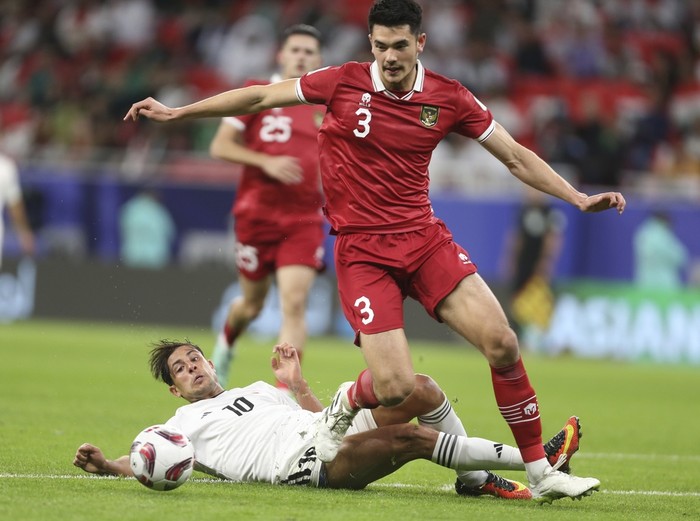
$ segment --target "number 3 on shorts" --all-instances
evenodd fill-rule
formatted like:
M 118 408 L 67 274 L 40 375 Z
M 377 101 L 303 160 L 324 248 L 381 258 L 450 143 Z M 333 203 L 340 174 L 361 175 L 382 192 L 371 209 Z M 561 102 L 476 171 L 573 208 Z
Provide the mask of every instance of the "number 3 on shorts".
M 365 315 L 362 319 L 362 323 L 366 325 L 372 322 L 374 318 L 374 311 L 372 310 L 370 301 L 367 297 L 363 296 L 355 300 L 354 306 L 359 309 L 360 314 Z

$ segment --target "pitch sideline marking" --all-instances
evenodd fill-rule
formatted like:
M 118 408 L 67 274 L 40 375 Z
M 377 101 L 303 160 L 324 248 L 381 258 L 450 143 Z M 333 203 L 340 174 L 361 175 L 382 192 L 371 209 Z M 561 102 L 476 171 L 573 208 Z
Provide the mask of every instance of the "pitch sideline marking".
M 104 476 L 89 474 L 68 474 L 64 475 L 44 474 L 28 474 L 0 473 L 0 479 L 72 479 L 103 480 L 134 479 L 132 478 L 121 478 L 114 476 Z M 658 496 L 669 497 L 700 497 L 700 492 L 647 491 L 641 490 L 606 490 L 604 489 L 597 492 L 602 494 L 621 495 Z M 453 485 L 434 486 L 397 483 L 374 483 L 369 486 L 371 488 L 397 488 L 420 489 L 429 491 L 433 490 L 448 491 L 453 489 Z M 212 478 L 194 478 L 190 481 L 198 483 L 217 483 L 230 484 L 233 482 Z
M 673 454 L 669 455 L 659 454 L 644 454 L 622 453 L 585 453 L 578 452 L 576 455 L 576 459 L 613 459 L 648 460 L 681 461 L 696 462 L 700 462 L 700 455 L 681 455 Z

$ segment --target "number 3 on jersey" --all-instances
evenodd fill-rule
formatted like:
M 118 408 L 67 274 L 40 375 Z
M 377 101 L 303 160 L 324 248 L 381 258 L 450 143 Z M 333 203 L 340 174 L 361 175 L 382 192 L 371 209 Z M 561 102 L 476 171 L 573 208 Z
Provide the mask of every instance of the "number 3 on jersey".
M 366 137 L 370 133 L 370 128 L 369 124 L 373 115 L 370 112 L 367 108 L 360 108 L 354 113 L 358 116 L 360 116 L 358 123 L 359 128 L 354 129 L 353 132 L 357 137 L 362 138 Z
M 366 297 L 362 296 L 355 301 L 354 306 L 359 309 L 359 313 L 363 316 L 362 323 L 366 325 L 372 322 L 374 318 L 374 312 L 371 306 L 370 300 Z

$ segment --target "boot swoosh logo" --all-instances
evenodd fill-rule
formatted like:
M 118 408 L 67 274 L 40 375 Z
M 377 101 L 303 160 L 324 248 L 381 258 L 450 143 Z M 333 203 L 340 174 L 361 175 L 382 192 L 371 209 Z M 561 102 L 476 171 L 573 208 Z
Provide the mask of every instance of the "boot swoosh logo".
M 563 449 L 563 453 L 566 454 L 568 453 L 569 447 L 574 434 L 574 429 L 572 425 L 567 425 L 564 430 L 566 431 L 565 442 Z

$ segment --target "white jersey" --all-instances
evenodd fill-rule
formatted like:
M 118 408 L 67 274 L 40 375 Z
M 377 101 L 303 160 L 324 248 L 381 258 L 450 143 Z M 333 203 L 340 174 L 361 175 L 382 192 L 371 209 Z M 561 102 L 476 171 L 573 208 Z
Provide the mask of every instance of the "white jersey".
M 311 428 L 319 414 L 304 410 L 292 399 L 269 384 L 259 381 L 245 387 L 228 390 L 213 398 L 199 401 L 179 408 L 167 424 L 180 428 L 193 442 L 197 469 L 227 479 L 245 482 L 290 483 L 295 482 L 294 469 L 307 451 L 312 448 L 313 433 Z M 311 452 L 315 463 L 315 453 Z
M 5 204 L 15 204 L 21 197 L 21 191 L 18 176 L 17 166 L 12 159 L 0 154 L 0 253 L 1 253 L 3 241 L 3 209 Z

